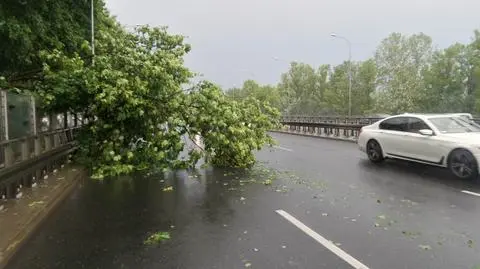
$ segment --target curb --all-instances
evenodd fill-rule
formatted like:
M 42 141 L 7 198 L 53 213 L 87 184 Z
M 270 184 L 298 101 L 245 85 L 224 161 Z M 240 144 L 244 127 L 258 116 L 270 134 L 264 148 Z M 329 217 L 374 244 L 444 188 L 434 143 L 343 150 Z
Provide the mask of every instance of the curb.
M 15 256 L 16 252 L 25 244 L 38 229 L 41 225 L 58 207 L 73 191 L 86 171 L 86 169 L 77 167 L 77 171 L 75 171 L 70 183 L 65 185 L 63 189 L 57 196 L 51 199 L 43 209 L 33 213 L 27 221 L 21 225 L 23 226 L 10 240 L 11 243 L 4 249 L 0 249 L 0 259 L 0 269 L 2 269 L 6 267 L 11 259 Z M 74 167 L 68 167 L 68 169 L 73 169 Z
M 355 140 L 344 138 L 335 137 L 321 136 L 308 134 L 296 133 L 284 131 L 271 131 L 269 132 L 278 133 L 294 135 L 309 137 L 312 137 L 322 139 L 327 139 L 340 141 L 353 143 L 357 143 L 357 142 L 356 138 Z

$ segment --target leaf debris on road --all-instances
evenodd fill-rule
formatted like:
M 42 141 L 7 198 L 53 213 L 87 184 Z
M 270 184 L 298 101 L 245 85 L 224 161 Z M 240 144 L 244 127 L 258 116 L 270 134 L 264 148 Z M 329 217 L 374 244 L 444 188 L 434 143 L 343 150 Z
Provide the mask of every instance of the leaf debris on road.
M 420 232 L 404 231 L 402 231 L 402 234 L 412 239 L 414 239 L 418 238 L 421 234 Z
M 165 192 L 169 192 L 173 191 L 173 187 L 171 186 L 163 188 L 164 193 Z
M 431 250 L 432 249 L 430 245 L 419 245 L 419 249 L 420 248 L 423 250 Z
M 169 232 L 156 232 L 149 236 L 144 242 L 144 244 L 148 245 L 152 245 L 160 243 L 168 240 L 171 239 L 170 234 Z
M 44 204 L 46 202 L 42 201 L 35 201 L 31 203 L 30 202 L 29 207 L 31 207 Z

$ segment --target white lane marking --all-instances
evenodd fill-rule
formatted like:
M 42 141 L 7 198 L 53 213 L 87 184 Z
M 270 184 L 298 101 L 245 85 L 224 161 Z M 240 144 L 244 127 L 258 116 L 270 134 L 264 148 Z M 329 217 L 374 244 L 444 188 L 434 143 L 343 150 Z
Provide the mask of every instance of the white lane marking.
M 480 193 L 477 193 L 465 190 L 460 191 L 463 193 L 472 195 L 480 197 Z
M 309 236 L 335 254 L 353 267 L 357 269 L 369 269 L 368 267 L 338 247 L 330 241 L 326 239 L 319 234 L 288 213 L 283 210 L 276 210 L 276 214 L 277 213 L 289 221 Z
M 273 146 L 274 148 L 286 151 L 293 152 L 293 150 L 291 149 L 279 146 Z

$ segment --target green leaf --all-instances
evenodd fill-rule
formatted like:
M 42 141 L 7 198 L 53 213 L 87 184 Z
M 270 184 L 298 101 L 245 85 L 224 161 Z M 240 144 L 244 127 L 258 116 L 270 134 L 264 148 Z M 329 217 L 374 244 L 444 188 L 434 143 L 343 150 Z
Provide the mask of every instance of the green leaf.
M 152 234 L 148 237 L 148 238 L 144 240 L 144 244 L 147 245 L 153 245 L 158 244 L 171 239 L 170 234 L 169 232 L 157 232 Z

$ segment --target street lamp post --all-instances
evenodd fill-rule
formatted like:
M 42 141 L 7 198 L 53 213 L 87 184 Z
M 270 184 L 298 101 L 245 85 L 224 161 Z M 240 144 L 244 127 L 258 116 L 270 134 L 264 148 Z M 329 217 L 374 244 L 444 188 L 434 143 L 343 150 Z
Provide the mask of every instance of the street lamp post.
M 336 38 L 342 39 L 343 40 L 347 43 L 349 51 L 349 55 L 348 62 L 349 60 L 348 77 L 348 82 L 349 84 L 348 89 L 349 103 L 348 107 L 349 111 L 348 112 L 348 116 L 351 116 L 351 99 L 352 81 L 352 72 L 351 53 L 351 42 L 346 38 L 342 36 L 340 36 L 332 32 L 331 37 Z
M 95 49 L 95 45 L 94 28 L 94 0 L 91 0 L 91 43 L 92 59 L 92 63 L 94 63 Z

